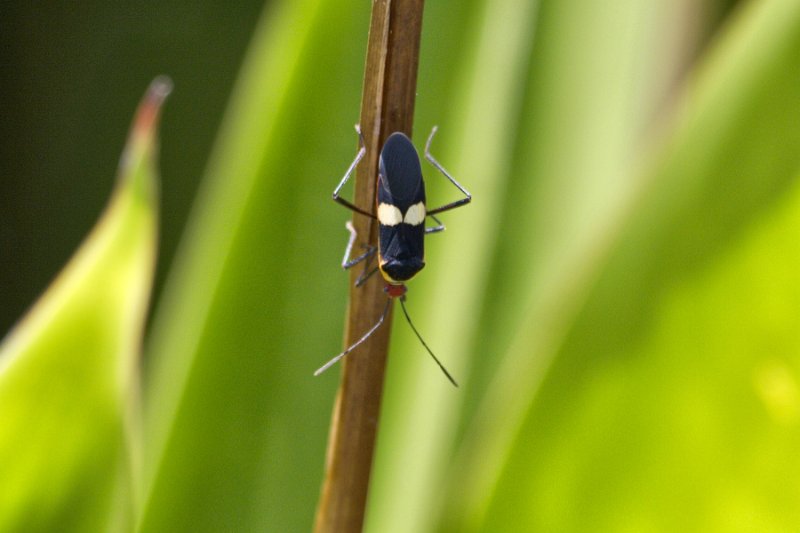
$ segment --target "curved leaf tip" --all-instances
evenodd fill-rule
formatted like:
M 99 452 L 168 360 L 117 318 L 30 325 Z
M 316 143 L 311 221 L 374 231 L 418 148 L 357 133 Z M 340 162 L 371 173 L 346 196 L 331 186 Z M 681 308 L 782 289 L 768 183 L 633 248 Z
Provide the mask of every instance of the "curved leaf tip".
M 169 77 L 162 75 L 157 77 L 152 81 L 141 102 L 137 111 L 133 129 L 135 134 L 143 134 L 148 135 L 153 133 L 154 128 L 157 124 L 159 117 L 162 105 L 173 89 L 173 82 Z

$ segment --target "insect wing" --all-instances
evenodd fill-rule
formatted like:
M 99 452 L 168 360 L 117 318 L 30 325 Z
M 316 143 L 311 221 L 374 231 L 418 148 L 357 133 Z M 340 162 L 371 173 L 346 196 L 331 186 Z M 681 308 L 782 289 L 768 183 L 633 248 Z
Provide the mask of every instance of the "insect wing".
M 417 152 L 410 140 L 401 131 L 391 134 L 385 143 L 381 152 L 379 166 L 379 177 L 378 204 L 383 203 L 394 205 L 403 213 L 412 205 L 420 202 L 425 203 L 425 194 L 420 162 Z

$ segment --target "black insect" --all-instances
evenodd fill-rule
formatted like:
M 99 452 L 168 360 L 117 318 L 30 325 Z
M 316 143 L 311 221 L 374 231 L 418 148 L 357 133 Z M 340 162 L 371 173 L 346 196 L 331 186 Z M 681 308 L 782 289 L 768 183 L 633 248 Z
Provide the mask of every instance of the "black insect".
M 350 259 L 357 234 L 351 222 L 345 223 L 350 235 L 342 263 L 343 268 L 348 269 L 364 261 L 364 272 L 357 278 L 356 286 L 360 286 L 376 272 L 380 271 L 386 283 L 384 290 L 388 296 L 386 305 L 377 323 L 352 345 L 316 371 L 315 375 L 322 373 L 370 337 L 383 323 L 393 299 L 399 299 L 405 318 L 420 341 L 453 385 L 457 383 L 427 345 L 414 326 L 405 307 L 406 282 L 415 276 L 424 266 L 424 238 L 426 234 L 443 231 L 445 227 L 435 215 L 467 204 L 471 201 L 471 195 L 437 162 L 428 149 L 438 128 L 433 128 L 425 146 L 425 158 L 455 186 L 464 194 L 464 198 L 430 210 L 426 208 L 425 186 L 418 154 L 409 138 L 402 132 L 392 133 L 385 142 L 380 154 L 375 213 L 367 212 L 338 195 L 367 151 L 359 125 L 355 126 L 361 145 L 358 153 L 333 193 L 333 199 L 351 210 L 377 220 L 379 224 L 379 247 L 366 246 L 366 251 L 357 257 Z M 377 250 L 378 256 L 378 265 L 370 270 L 369 265 Z M 436 226 L 426 227 L 426 217 L 430 217 L 436 222 Z

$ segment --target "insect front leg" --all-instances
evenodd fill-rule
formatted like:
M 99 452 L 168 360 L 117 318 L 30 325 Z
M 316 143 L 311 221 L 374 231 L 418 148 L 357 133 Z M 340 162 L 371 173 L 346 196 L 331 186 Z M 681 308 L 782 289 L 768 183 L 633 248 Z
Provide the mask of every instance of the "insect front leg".
M 440 172 L 456 187 L 463 193 L 465 197 L 459 200 L 449 203 L 437 208 L 429 210 L 427 213 L 429 216 L 456 208 L 467 204 L 471 202 L 471 194 L 452 177 L 430 153 L 430 146 L 433 138 L 438 128 L 434 126 L 426 143 L 425 150 L 425 158 Z M 442 230 L 436 230 L 432 232 L 441 231 Z
M 342 268 L 347 270 L 360 263 L 364 262 L 364 267 L 362 272 L 357 279 L 355 284 L 358 288 L 365 283 L 378 269 L 377 265 L 370 270 L 369 269 L 378 247 L 364 244 L 361 246 L 367 250 L 355 258 L 350 259 L 353 247 L 357 238 L 357 233 L 351 221 L 346 221 L 346 227 L 350 234 L 349 238 L 342 261 Z
M 364 156 L 366 152 L 363 136 L 359 125 L 354 125 L 359 138 L 359 149 L 355 158 L 347 170 L 343 178 L 333 192 L 333 200 L 351 210 L 374 219 L 374 215 L 361 209 L 339 195 L 340 191 L 349 179 L 357 165 Z

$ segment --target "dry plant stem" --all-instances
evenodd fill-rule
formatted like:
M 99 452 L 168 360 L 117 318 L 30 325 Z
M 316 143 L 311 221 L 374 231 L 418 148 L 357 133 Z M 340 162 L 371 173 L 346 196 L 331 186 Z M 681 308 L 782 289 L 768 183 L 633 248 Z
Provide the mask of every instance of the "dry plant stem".
M 325 477 L 315 523 L 315 533 L 348 533 L 362 530 L 379 415 L 391 322 L 391 313 L 383 326 L 371 337 L 343 360 L 343 375 L 334 408 L 328 446 Z M 384 141 L 392 132 L 402 131 L 411 137 L 423 6 L 423 0 L 373 0 L 360 120 L 367 152 L 357 171 L 355 180 L 355 205 L 371 211 L 375 209 L 376 181 L 379 151 Z M 344 344 L 348 346 L 375 324 L 384 308 L 387 299 L 380 276 L 374 276 L 362 287 L 354 288 L 359 269 L 351 269 L 349 313 Z M 365 216 L 354 213 L 353 223 L 361 241 L 377 244 L 377 222 Z

